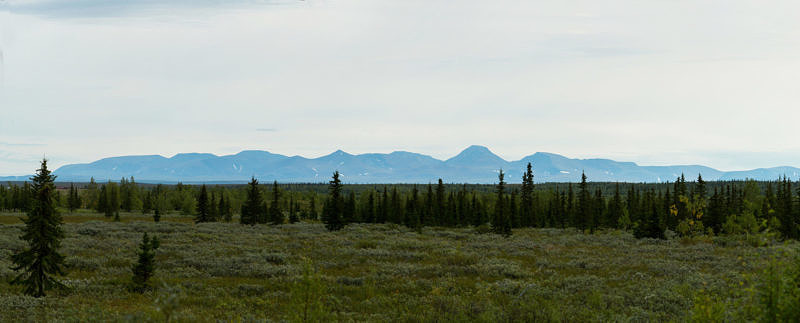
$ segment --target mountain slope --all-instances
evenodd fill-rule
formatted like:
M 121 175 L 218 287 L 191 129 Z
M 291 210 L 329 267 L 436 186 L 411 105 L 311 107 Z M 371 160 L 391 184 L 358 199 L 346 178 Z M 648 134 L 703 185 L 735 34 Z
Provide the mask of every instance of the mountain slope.
M 88 181 L 91 176 L 97 181 L 118 180 L 123 177 L 135 177 L 138 182 L 216 182 L 239 183 L 247 181 L 252 175 L 263 181 L 296 182 L 326 182 L 335 170 L 339 170 L 345 183 L 424 183 L 435 182 L 440 178 L 449 183 L 496 183 L 498 170 L 502 169 L 508 174 L 506 180 L 511 183 L 519 183 L 527 162 L 533 163 L 536 182 L 575 182 L 580 180 L 581 173 L 585 172 L 591 181 L 658 182 L 672 181 L 682 173 L 693 180 L 700 172 L 706 180 L 725 180 L 750 178 L 762 180 L 773 180 L 784 174 L 791 177 L 800 176 L 800 169 L 792 167 L 778 167 L 745 171 L 725 172 L 699 165 L 659 166 L 640 166 L 631 162 L 620 162 L 607 159 L 572 159 L 558 154 L 539 152 L 516 161 L 506 161 L 482 146 L 470 146 L 457 155 L 444 161 L 426 155 L 402 151 L 398 151 L 387 154 L 375 153 L 353 155 L 340 150 L 318 158 L 293 157 L 262 151 L 243 151 L 237 154 L 221 156 L 197 153 L 179 154 L 169 158 L 156 155 L 112 157 L 85 164 L 66 165 L 54 171 L 60 181 Z

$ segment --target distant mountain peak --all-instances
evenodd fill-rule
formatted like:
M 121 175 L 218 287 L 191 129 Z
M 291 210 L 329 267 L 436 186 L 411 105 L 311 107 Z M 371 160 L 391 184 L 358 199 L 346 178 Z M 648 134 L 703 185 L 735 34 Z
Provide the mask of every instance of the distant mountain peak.
M 518 183 L 528 162 L 532 163 L 536 182 L 574 182 L 580 180 L 581 170 L 585 171 L 590 181 L 651 182 L 671 181 L 681 173 L 687 174 L 687 178 L 693 178 L 700 172 L 705 180 L 726 180 L 750 178 L 764 180 L 773 180 L 784 174 L 795 178 L 800 176 L 800 168 L 781 167 L 731 172 L 724 172 L 703 166 L 693 165 L 663 166 L 640 166 L 630 162 L 619 162 L 607 159 L 573 159 L 558 154 L 539 152 L 515 161 L 506 161 L 484 146 L 471 145 L 453 157 L 444 161 L 422 154 L 404 151 L 395 151 L 389 154 L 379 153 L 352 155 L 340 149 L 328 155 L 316 158 L 292 157 L 260 150 L 246 150 L 233 155 L 220 156 L 204 153 L 181 153 L 169 158 L 156 155 L 111 157 L 85 164 L 65 165 L 54 172 L 60 181 L 88 181 L 91 176 L 98 182 L 135 176 L 138 182 L 174 183 L 178 182 L 191 183 L 243 183 L 248 181 L 251 175 L 266 182 L 274 180 L 281 182 L 326 182 L 335 169 L 347 175 L 347 183 L 423 183 L 436 182 L 439 178 L 452 183 L 496 183 L 497 171 L 502 168 L 508 175 L 505 179 L 510 183 Z M 8 177 L 2 180 L 17 180 L 16 177 Z
M 484 165 L 488 164 L 493 165 L 501 165 L 509 163 L 486 148 L 488 147 L 477 145 L 473 145 L 468 147 L 455 156 L 445 161 L 447 164 L 470 165 Z
M 346 156 L 355 156 L 340 149 L 338 149 L 332 153 L 324 157 L 329 157 Z

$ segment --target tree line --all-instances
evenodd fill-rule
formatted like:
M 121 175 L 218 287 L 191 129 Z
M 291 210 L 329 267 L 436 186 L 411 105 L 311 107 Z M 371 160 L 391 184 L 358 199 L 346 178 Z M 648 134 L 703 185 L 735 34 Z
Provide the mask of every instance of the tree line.
M 278 184 L 264 185 L 254 178 L 246 185 L 140 185 L 132 178 L 124 178 L 117 182 L 97 183 L 93 180 L 79 188 L 73 185 L 54 194 L 56 205 L 71 212 L 78 209 L 90 209 L 110 217 L 119 217 L 119 211 L 152 214 L 156 222 L 163 214 L 174 213 L 195 216 L 197 222 L 232 221 L 237 215 L 241 224 L 275 224 L 332 219 L 334 230 L 350 223 L 393 223 L 417 229 L 427 226 L 457 227 L 462 226 L 488 227 L 508 235 L 512 229 L 528 227 L 575 228 L 589 232 L 605 228 L 631 230 L 638 237 L 662 238 L 667 230 L 684 235 L 752 232 L 762 230 L 776 231 L 786 238 L 797 239 L 800 235 L 800 186 L 785 177 L 772 181 L 705 182 L 701 175 L 689 182 L 682 174 L 674 182 L 655 184 L 607 183 L 591 183 L 584 174 L 581 183 L 534 184 L 533 168 L 530 164 L 522 174 L 522 184 L 508 184 L 502 171 L 498 171 L 498 181 L 496 185 L 446 184 L 441 179 L 436 183 L 420 185 L 409 184 L 365 185 L 343 184 L 337 172 L 329 184 Z M 28 211 L 33 188 L 29 183 L 0 186 L 0 210 Z
M 172 188 L 161 185 L 146 189 L 137 185 L 133 178 L 99 185 L 92 180 L 81 195 L 73 184 L 63 193 L 57 192 L 52 175 L 44 159 L 31 184 L 0 186 L 0 207 L 28 212 L 20 239 L 28 242 L 29 247 L 12 255 L 13 269 L 20 272 L 11 283 L 23 285 L 25 294 L 42 297 L 48 289 L 65 287 L 53 276 L 63 276 L 64 256 L 59 253 L 60 242 L 64 237 L 58 203 L 63 203 L 71 211 L 87 205 L 118 220 L 120 208 L 131 211 L 138 207 L 144 212 L 152 211 L 154 220 L 158 222 L 162 210 L 168 207 L 185 212 L 188 204 L 197 222 L 232 221 L 234 195 L 243 197 L 239 207 L 239 222 L 244 225 L 267 223 L 275 225 L 300 221 L 301 217 L 310 220 L 322 220 L 328 230 L 337 231 L 352 223 L 396 223 L 418 230 L 425 226 L 475 226 L 506 236 L 511 235 L 515 227 L 574 227 L 589 233 L 604 228 L 631 229 L 636 237 L 664 238 L 668 230 L 683 235 L 753 232 L 763 230 L 775 230 L 785 238 L 797 239 L 800 214 L 800 190 L 794 191 L 792 182 L 786 177 L 766 184 L 764 193 L 756 181 L 747 181 L 742 185 L 715 185 L 712 193 L 700 174 L 694 182 L 687 182 L 683 174 L 663 191 L 629 185 L 626 193 L 618 182 L 610 194 L 604 194 L 599 186 L 591 190 L 585 173 L 577 187 L 568 183 L 565 190 L 536 191 L 533 179 L 532 165 L 528 164 L 519 188 L 508 189 L 503 170 L 498 170 L 498 181 L 492 192 L 468 190 L 466 185 L 448 190 L 441 179 L 434 185 L 411 186 L 411 190 L 400 192 L 397 186 L 385 185 L 382 190 L 346 191 L 338 171 L 334 172 L 323 199 L 321 215 L 317 214 L 317 195 L 313 191 L 305 207 L 301 207 L 300 193 L 281 190 L 277 182 L 273 182 L 269 194 L 264 194 L 264 188 L 254 176 L 247 186 L 233 188 L 216 186 L 210 190 L 204 184 L 198 189 L 180 184 Z M 139 292 L 149 289 L 148 280 L 153 274 L 155 250 L 161 245 L 158 239 L 144 234 L 137 253 L 138 261 L 132 268 L 131 289 Z

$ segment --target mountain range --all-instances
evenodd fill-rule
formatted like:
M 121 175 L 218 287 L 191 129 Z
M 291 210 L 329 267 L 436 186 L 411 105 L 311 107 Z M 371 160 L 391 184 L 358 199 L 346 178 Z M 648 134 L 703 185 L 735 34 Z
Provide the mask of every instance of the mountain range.
M 354 155 L 340 150 L 318 158 L 307 158 L 299 156 L 288 156 L 255 150 L 243 151 L 237 154 L 221 156 L 205 153 L 182 153 L 169 158 L 157 155 L 110 157 L 86 164 L 71 164 L 58 168 L 54 173 L 59 181 L 86 182 L 92 177 L 97 181 L 118 180 L 123 177 L 134 177 L 138 182 L 161 183 L 244 183 L 254 176 L 262 182 L 276 180 L 280 182 L 327 182 L 335 170 L 340 171 L 344 183 L 424 183 L 435 182 L 440 178 L 449 183 L 496 183 L 499 169 L 503 169 L 508 183 L 519 183 L 527 163 L 532 163 L 536 182 L 579 182 L 583 171 L 591 181 L 649 182 L 673 181 L 683 173 L 691 180 L 701 173 L 705 180 L 727 180 L 742 179 L 773 180 L 784 175 L 795 178 L 800 174 L 800 169 L 792 167 L 779 167 L 727 172 L 700 165 L 642 166 L 632 162 L 620 162 L 607 159 L 574 159 L 551 153 L 538 152 L 516 161 L 506 161 L 483 146 L 470 146 L 451 159 L 439 160 L 427 155 L 402 151 L 397 151 L 387 154 L 373 153 Z M 24 176 L 0 178 L 0 180 L 26 180 Z

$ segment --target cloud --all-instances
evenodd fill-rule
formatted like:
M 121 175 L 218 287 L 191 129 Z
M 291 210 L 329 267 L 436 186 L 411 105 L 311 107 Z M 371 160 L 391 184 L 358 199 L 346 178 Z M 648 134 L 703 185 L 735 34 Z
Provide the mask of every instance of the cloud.
M 43 16 L 53 18 L 94 18 L 132 16 L 145 16 L 157 14 L 168 14 L 177 10 L 212 8 L 219 9 L 230 9 L 268 5 L 288 4 L 297 1 L 283 0 L 228 0 L 224 1 L 212 0 L 129 0 L 119 1 L 97 0 L 10 0 L 0 3 L 0 8 L 15 13 Z
M 37 147 L 46 146 L 46 144 L 36 143 L 14 143 L 4 142 L 0 142 L 0 146 L 17 147 Z
M 232 154 L 246 148 L 318 157 L 338 148 L 354 153 L 408 150 L 445 158 L 472 144 L 483 143 L 506 158 L 517 159 L 537 151 L 550 151 L 573 157 L 600 157 L 651 163 L 702 163 L 713 167 L 739 169 L 789 163 L 792 156 L 733 158 L 746 151 L 800 152 L 795 129 L 800 110 L 792 107 L 800 99 L 795 80 L 800 71 L 800 22 L 787 12 L 800 12 L 800 2 L 779 0 L 765 7 L 746 0 L 726 0 L 726 11 L 716 2 L 693 3 L 691 13 L 680 2 L 623 0 L 593 1 L 407 1 L 385 0 L 272 1 L 39 0 L 6 2 L 0 13 L 0 45 L 4 59 L 4 84 L 0 98 L 0 139 L 15 145 L 2 145 L 18 157 L 24 152 L 40 159 L 43 149 L 25 143 L 47 143 L 47 153 L 63 157 L 53 163 L 88 162 L 110 156 L 137 154 L 171 155 L 189 151 Z M 0 166 L 0 172 L 28 173 L 30 166 Z M 732 151 L 729 157 L 711 151 Z

